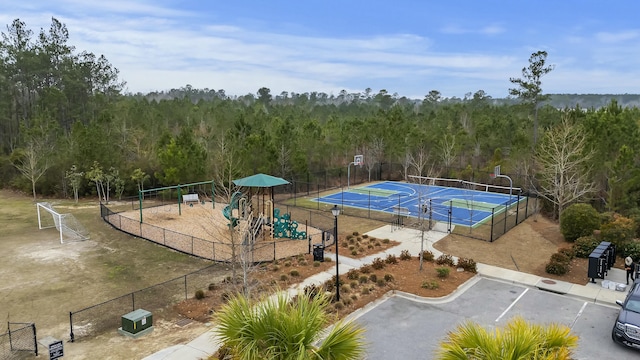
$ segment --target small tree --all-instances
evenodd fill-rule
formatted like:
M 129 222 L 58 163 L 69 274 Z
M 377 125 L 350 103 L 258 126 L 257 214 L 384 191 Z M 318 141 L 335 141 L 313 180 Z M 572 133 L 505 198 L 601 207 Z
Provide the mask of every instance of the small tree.
M 105 175 L 101 165 L 95 160 L 91 168 L 85 175 L 85 177 L 96 185 L 97 194 L 100 201 L 107 201 L 104 185 Z
M 573 242 L 580 237 L 593 235 L 594 230 L 600 229 L 600 218 L 598 213 L 591 205 L 583 203 L 578 203 L 570 206 L 563 212 L 560 218 L 560 230 L 566 241 Z
M 131 179 L 136 182 L 138 190 L 139 191 L 143 191 L 144 189 L 144 183 L 150 179 L 150 176 L 143 171 L 142 169 L 138 168 L 136 168 L 133 172 L 131 176 Z
M 81 183 L 84 176 L 84 172 L 78 171 L 77 167 L 76 165 L 72 165 L 70 170 L 66 171 L 65 176 L 70 185 L 71 185 L 74 197 L 74 202 L 77 203 L 78 201 L 78 195 L 79 187 Z

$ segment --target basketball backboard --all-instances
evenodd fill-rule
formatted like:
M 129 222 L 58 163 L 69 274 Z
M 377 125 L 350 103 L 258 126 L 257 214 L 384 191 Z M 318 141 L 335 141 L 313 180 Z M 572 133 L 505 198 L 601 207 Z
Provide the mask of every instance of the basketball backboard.
M 354 162 L 353 162 L 355 166 L 362 166 L 363 164 L 363 159 L 364 159 L 363 155 L 355 155 L 354 158 Z

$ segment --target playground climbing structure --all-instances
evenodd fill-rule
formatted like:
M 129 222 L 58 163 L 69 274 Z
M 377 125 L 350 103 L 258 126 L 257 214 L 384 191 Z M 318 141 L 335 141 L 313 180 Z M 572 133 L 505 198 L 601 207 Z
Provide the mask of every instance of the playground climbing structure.
M 292 221 L 289 213 L 287 213 L 280 215 L 280 209 L 275 208 L 273 212 L 274 217 L 273 222 L 273 238 L 305 239 L 307 234 L 306 231 L 297 231 L 298 225 L 297 221 Z

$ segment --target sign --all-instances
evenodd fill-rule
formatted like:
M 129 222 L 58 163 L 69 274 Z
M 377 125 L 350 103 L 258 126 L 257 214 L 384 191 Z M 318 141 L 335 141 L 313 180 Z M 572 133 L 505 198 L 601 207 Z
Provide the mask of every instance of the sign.
M 53 360 L 61 358 L 64 356 L 63 345 L 63 340 L 59 340 L 49 344 L 49 356 L 50 360 Z

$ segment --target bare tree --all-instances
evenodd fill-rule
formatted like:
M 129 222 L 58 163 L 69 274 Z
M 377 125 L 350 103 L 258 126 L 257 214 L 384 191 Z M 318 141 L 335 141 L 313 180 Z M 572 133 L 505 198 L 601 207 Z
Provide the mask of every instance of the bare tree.
M 278 165 L 280 169 L 280 177 L 284 178 L 291 172 L 290 161 L 291 154 L 291 150 L 287 148 L 284 144 L 282 144 L 278 153 L 278 157 L 277 159 Z
M 21 131 L 23 135 L 23 146 L 13 151 L 11 155 L 11 160 L 14 167 L 19 170 L 21 174 L 31 182 L 32 188 L 33 199 L 36 200 L 36 183 L 46 172 L 51 166 L 49 159 L 55 148 L 55 124 L 50 121 L 37 119 L 31 128 L 21 127 Z
M 406 156 L 407 156 L 407 163 L 410 168 L 414 170 L 414 175 L 420 176 L 424 176 L 428 163 L 430 159 L 430 156 L 425 146 L 421 145 L 413 152 L 408 152 Z M 432 173 L 433 167 L 432 168 L 428 173 Z M 431 174 L 427 174 L 428 177 Z
M 439 143 L 439 147 L 441 151 L 441 157 L 444 167 L 448 169 L 453 163 L 457 155 L 456 140 L 456 136 L 453 134 L 445 134 L 445 136 L 441 139 Z
M 364 146 L 363 156 L 364 154 L 364 165 L 368 171 L 368 181 L 371 181 L 371 173 L 375 168 L 376 165 L 379 164 L 380 160 L 383 156 L 384 152 L 384 143 L 383 139 L 375 137 L 369 147 Z
M 216 193 L 228 204 L 231 200 L 232 194 L 240 189 L 233 184 L 233 180 L 240 174 L 239 169 L 241 164 L 239 158 L 224 134 L 218 139 L 215 151 L 211 152 L 213 154 L 212 165 L 213 165 L 214 181 L 216 188 Z
M 560 125 L 548 131 L 541 141 L 537 149 L 536 156 L 538 171 L 537 171 L 540 181 L 540 195 L 554 204 L 554 211 L 557 207 L 557 216 L 559 217 L 566 206 L 594 192 L 596 188 L 594 182 L 590 180 L 588 163 L 594 152 L 586 147 L 586 143 L 584 131 L 581 127 L 570 122 L 568 116 L 564 116 Z

